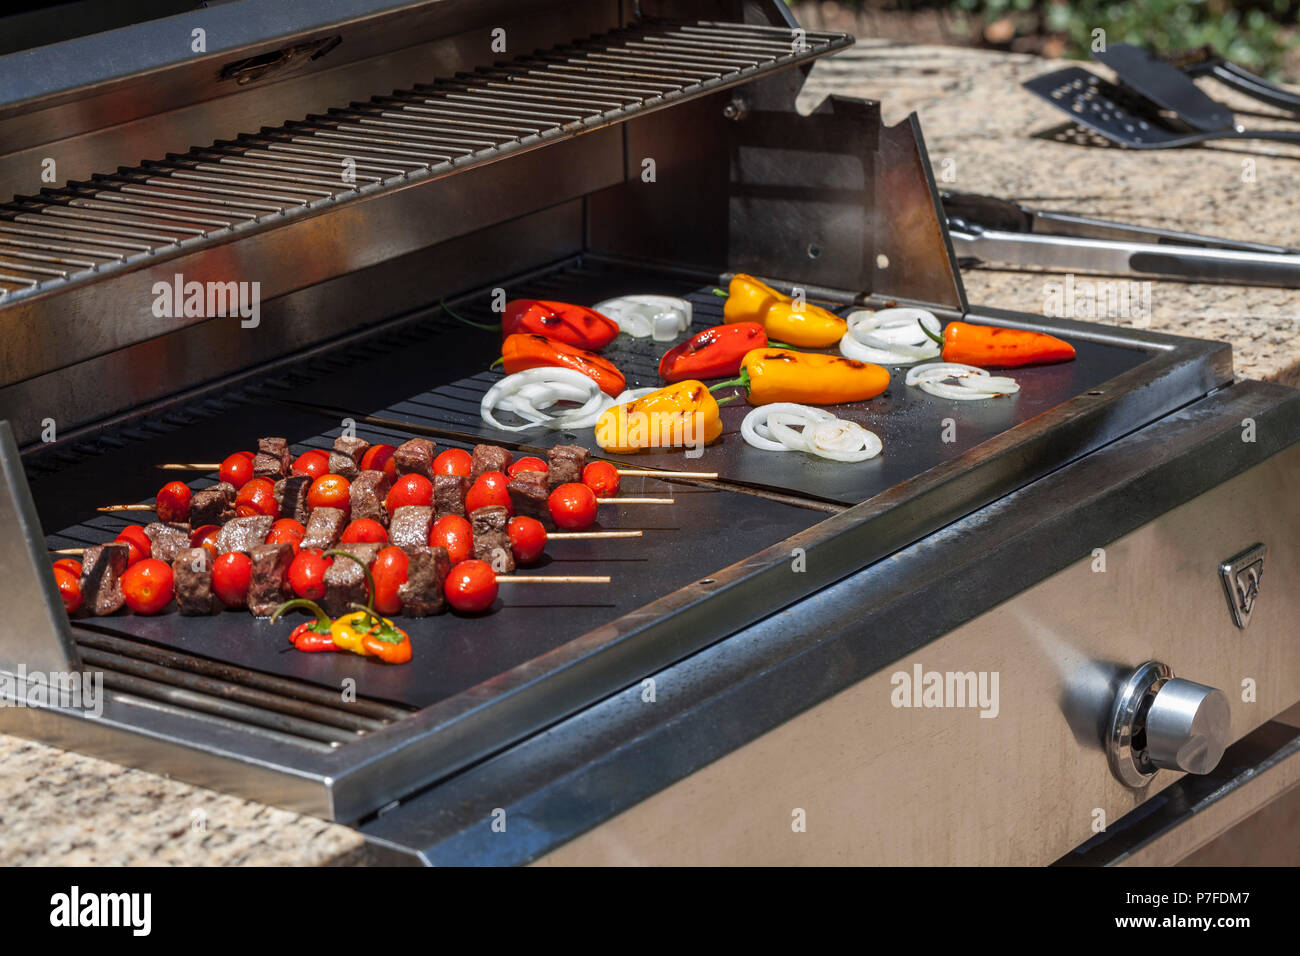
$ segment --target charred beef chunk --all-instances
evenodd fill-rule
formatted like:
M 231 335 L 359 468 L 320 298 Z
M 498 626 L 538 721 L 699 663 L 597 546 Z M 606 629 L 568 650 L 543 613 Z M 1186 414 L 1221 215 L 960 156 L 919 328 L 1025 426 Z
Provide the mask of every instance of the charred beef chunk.
M 413 438 L 397 447 L 393 455 L 397 475 L 418 474 L 433 480 L 433 463 L 436 447 L 432 441 L 420 438 Z
M 413 548 L 428 547 L 430 530 L 433 520 L 434 509 L 429 506 L 418 506 L 412 505 L 397 508 L 394 512 L 389 530 L 389 543 L 410 553 Z
M 367 470 L 360 473 L 350 484 L 351 520 L 372 519 L 387 527 L 390 520 L 385 505 L 385 499 L 393 483 L 384 471 Z
M 276 482 L 274 488 L 274 496 L 278 506 L 280 517 L 294 519 L 306 526 L 312 511 L 306 499 L 312 483 L 311 476 L 295 475 Z
M 334 451 L 346 455 L 352 459 L 359 469 L 362 458 L 367 450 L 371 447 L 371 443 L 363 439 L 353 437 L 341 436 L 335 439 L 333 446 Z
M 123 542 L 114 542 L 108 544 L 86 547 L 82 557 L 83 569 L 79 585 L 83 596 L 83 606 L 97 616 L 113 614 L 125 604 L 119 577 L 127 570 L 129 559 L 129 547 Z
M 582 470 L 588 464 L 590 455 L 587 449 L 577 445 L 559 445 L 548 450 L 548 482 L 551 490 L 564 483 L 580 483 L 582 479 Z
M 472 453 L 471 481 L 475 480 L 482 474 L 489 471 L 506 472 L 513 459 L 511 452 L 498 446 L 482 444 L 475 446 Z
M 219 555 L 233 551 L 251 554 L 251 548 L 264 544 L 275 519 L 266 515 L 257 515 L 231 519 L 223 526 L 217 536 L 215 542 Z
M 434 497 L 435 517 L 439 518 L 450 515 L 466 516 L 465 499 L 470 486 L 470 481 L 466 476 L 454 475 L 436 475 L 433 480 L 434 484 Z
M 267 455 L 280 461 L 280 467 L 278 475 L 268 474 L 264 477 L 276 478 L 291 475 L 291 466 L 293 458 L 286 439 L 278 437 L 265 437 L 258 440 L 254 466 L 255 476 L 261 476 L 257 471 L 256 455 Z
M 144 527 L 144 531 L 151 541 L 151 557 L 171 564 L 180 551 L 189 547 L 190 539 L 190 529 L 188 525 L 179 523 L 152 522 Z
M 368 599 L 366 574 L 358 562 L 337 555 L 323 577 L 326 591 L 323 601 L 323 606 L 328 615 L 336 618 L 356 610 L 350 606 L 354 603 L 365 604 Z M 340 549 L 354 555 L 368 566 L 374 561 L 380 546 L 374 543 L 341 544 Z
M 406 582 L 399 586 L 398 595 L 403 604 L 402 611 L 406 616 L 415 617 L 427 616 L 439 613 L 445 609 L 444 581 L 451 568 L 448 552 L 443 548 L 435 546 L 431 547 L 426 546 L 408 550 L 409 559 Z
M 470 518 L 473 537 L 474 555 L 476 559 L 488 562 L 498 574 L 509 573 L 515 570 L 515 565 L 507 531 L 509 516 L 507 509 L 502 506 L 490 506 L 477 509 L 471 513 Z
M 205 548 L 184 548 L 177 553 L 172 563 L 175 596 L 181 615 L 198 616 L 210 615 L 220 609 L 221 605 L 211 590 L 211 557 Z
M 254 457 L 253 470 L 254 477 L 266 478 L 274 482 L 285 476 L 288 470 L 284 461 L 276 456 L 259 452 Z
M 223 525 L 236 516 L 234 505 L 237 490 L 228 482 L 221 482 L 211 487 L 194 492 L 191 500 L 190 515 L 190 526 L 195 529 L 208 524 Z
M 247 600 L 249 609 L 256 617 L 269 617 L 280 604 L 293 598 L 293 593 L 288 580 L 288 570 L 293 558 L 293 546 L 286 542 L 277 544 L 259 544 L 248 551 L 251 562 L 250 583 Z
M 546 525 L 550 525 L 551 517 L 548 501 L 550 492 L 547 474 L 542 472 L 522 471 L 508 481 L 507 489 L 515 514 L 534 518 Z
M 312 510 L 305 527 L 305 534 L 300 546 L 304 548 L 330 549 L 334 547 L 342 533 L 346 524 L 346 514 L 340 509 L 325 507 L 318 507 Z
M 335 451 L 330 451 L 328 461 L 329 473 L 342 476 L 350 481 L 356 478 L 359 472 L 356 462 L 348 455 Z

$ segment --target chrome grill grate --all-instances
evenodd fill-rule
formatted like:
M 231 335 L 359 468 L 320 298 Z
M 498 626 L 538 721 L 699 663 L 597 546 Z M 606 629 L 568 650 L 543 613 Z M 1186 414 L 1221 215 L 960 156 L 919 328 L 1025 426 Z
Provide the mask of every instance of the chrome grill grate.
M 438 178 L 495 160 L 509 152 L 536 147 L 754 79 L 852 44 L 847 35 L 728 23 L 698 22 L 683 24 L 648 23 L 360 103 L 212 145 L 12 201 L 0 207 L 0 303 L 206 242 L 215 242 L 247 229 L 268 227 L 333 204 L 424 179 Z

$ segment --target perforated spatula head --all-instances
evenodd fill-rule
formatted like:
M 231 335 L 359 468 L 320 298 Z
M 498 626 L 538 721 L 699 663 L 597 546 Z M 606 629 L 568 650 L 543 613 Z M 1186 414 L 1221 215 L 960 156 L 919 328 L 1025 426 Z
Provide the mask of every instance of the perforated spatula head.
M 1094 131 L 1116 143 L 1133 148 L 1147 149 L 1164 147 L 1187 139 L 1184 131 L 1172 129 L 1159 119 L 1154 105 L 1130 91 L 1108 82 L 1081 67 L 1071 67 L 1025 81 L 1023 86 L 1064 112 L 1078 124 Z
M 1205 131 L 1231 129 L 1235 123 L 1234 115 L 1228 108 L 1205 94 L 1187 74 L 1149 51 L 1130 44 L 1108 44 L 1104 50 L 1094 52 L 1093 57 L 1114 71 L 1123 84 L 1161 107 L 1174 113 L 1192 128 Z

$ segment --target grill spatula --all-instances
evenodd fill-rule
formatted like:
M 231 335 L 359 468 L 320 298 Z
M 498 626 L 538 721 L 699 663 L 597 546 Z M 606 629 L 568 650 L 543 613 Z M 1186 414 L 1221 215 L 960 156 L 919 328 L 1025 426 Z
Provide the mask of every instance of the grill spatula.
M 1117 144 L 1136 149 L 1176 148 L 1217 140 L 1265 140 L 1300 143 L 1300 131 L 1245 130 L 1239 126 L 1213 130 L 1181 129 L 1160 114 L 1157 105 L 1130 90 L 1106 81 L 1082 67 L 1071 67 L 1026 81 L 1022 86 L 1064 112 L 1076 123 L 1094 131 Z

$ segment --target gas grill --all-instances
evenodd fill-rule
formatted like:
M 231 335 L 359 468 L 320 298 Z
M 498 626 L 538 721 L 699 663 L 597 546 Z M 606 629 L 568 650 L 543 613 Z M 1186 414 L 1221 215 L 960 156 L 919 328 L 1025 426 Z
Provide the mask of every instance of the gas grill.
M 0 291 L 0 529 L 4 536 L 0 668 L 9 674 L 1 730 L 359 827 L 378 861 L 435 863 L 638 862 L 1104 863 L 1178 860 L 1294 783 L 1300 732 L 1276 717 L 1300 699 L 1299 595 L 1286 585 L 1300 572 L 1300 394 L 1234 378 L 1227 344 L 1015 313 L 967 303 L 916 118 L 885 127 L 875 103 L 832 96 L 805 114 L 794 103 L 814 59 L 850 45 L 847 35 L 801 30 L 776 0 L 462 0 L 294 2 L 243 0 L 0 56 Z M 441 449 L 487 442 L 534 454 L 556 443 L 595 446 L 591 431 L 498 433 L 478 417 L 500 347 L 493 304 L 520 297 L 592 303 L 622 293 L 661 293 L 690 299 L 695 332 L 722 321 L 716 287 L 743 271 L 837 308 L 919 305 L 941 317 L 1052 332 L 1077 346 L 1074 363 L 1016 370 L 1020 393 L 988 402 L 946 402 L 895 382 L 879 399 L 834 410 L 880 434 L 885 454 L 856 466 L 757 451 L 740 440 L 743 401 L 723 407 L 724 438 L 695 459 L 664 451 L 637 456 L 636 468 L 717 472 L 718 479 L 627 478 L 625 492 L 674 497 L 671 508 L 602 507 L 601 527 L 644 529 L 642 538 L 555 543 L 543 571 L 612 576 L 607 588 L 516 586 L 493 614 L 403 620 L 416 649 L 412 663 L 387 668 L 355 656 L 293 653 L 283 627 L 244 614 L 66 617 L 48 571 L 51 551 L 110 541 L 130 520 L 96 508 L 142 498 L 164 481 L 160 463 L 210 461 L 265 435 L 287 435 L 295 452 L 328 447 L 346 428 L 372 443 L 431 437 Z M 30 695 L 39 675 L 82 671 L 104 676 L 102 715 Z M 621 337 L 606 352 L 634 386 L 654 385 L 661 344 Z

